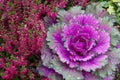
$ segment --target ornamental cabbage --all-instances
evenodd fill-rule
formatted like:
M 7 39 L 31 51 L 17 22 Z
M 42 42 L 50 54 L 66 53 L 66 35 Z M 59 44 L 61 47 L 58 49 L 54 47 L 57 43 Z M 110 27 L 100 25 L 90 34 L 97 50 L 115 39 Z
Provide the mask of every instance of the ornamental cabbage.
M 118 44 L 119 40 L 119 34 L 118 30 L 114 27 L 113 22 L 114 24 L 114 17 L 108 16 L 107 17 L 107 13 L 103 10 L 102 9 L 102 5 L 100 4 L 92 4 L 87 7 L 86 10 L 82 10 L 80 6 L 76 6 L 71 8 L 67 11 L 63 10 L 60 10 L 58 14 L 58 19 L 57 23 L 53 25 L 48 28 L 47 37 L 43 48 L 41 52 L 42 63 L 39 65 L 43 65 L 46 67 L 50 70 L 50 69 L 55 72 L 53 75 L 53 72 L 46 74 L 47 70 L 42 70 L 45 69 L 39 66 L 38 68 L 39 72 L 39 73 L 47 77 L 51 78 L 51 80 L 58 80 L 58 78 L 61 80 L 65 79 L 66 80 L 112 80 L 114 77 L 114 71 L 116 70 L 116 66 L 120 63 L 120 49 L 115 47 Z M 60 75 L 59 77 L 55 76 L 54 77 L 55 73 Z

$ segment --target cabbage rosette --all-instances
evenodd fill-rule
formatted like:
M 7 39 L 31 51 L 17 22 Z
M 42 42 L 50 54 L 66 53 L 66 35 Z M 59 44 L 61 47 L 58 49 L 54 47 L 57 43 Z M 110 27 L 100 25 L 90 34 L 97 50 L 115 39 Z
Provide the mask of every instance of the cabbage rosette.
M 114 73 L 118 64 L 120 63 L 120 48 L 118 48 L 114 47 L 118 44 L 119 40 L 119 34 L 118 30 L 114 27 L 113 22 L 114 24 L 114 17 L 108 16 L 108 14 L 103 10 L 101 5 L 92 4 L 87 6 L 86 10 L 82 10 L 80 6 L 76 6 L 71 8 L 67 11 L 61 9 L 58 13 L 58 18 L 57 23 L 53 25 L 48 28 L 47 35 L 45 43 L 41 52 L 42 63 L 42 67 L 38 67 L 39 73 L 47 77 L 48 77 L 52 80 L 112 80 L 114 77 Z M 44 65 L 45 68 L 43 68 Z M 49 71 L 52 70 L 52 72 Z M 58 77 L 56 76 L 59 75 Z

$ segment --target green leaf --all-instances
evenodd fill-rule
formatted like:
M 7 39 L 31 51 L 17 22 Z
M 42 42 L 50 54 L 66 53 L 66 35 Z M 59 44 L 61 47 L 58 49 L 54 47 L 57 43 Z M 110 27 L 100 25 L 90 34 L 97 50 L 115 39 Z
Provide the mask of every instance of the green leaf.
M 120 7 L 120 3 L 118 3 L 119 8 Z
M 25 68 L 25 66 L 23 66 L 22 65 L 21 70 L 24 70 Z
M 82 80 L 83 78 L 82 74 L 80 73 L 82 72 L 77 71 L 74 69 L 69 68 L 67 65 L 65 65 L 59 61 L 58 57 L 53 57 L 55 58 L 51 60 L 51 62 L 52 66 L 48 66 L 50 67 L 54 69 L 54 70 L 60 74 L 62 74 L 63 78 L 66 80 Z
M 65 9 L 67 10 L 72 6 L 72 2 L 71 1 L 67 1 L 69 2 L 67 3 Z
M 14 8 L 14 3 L 13 3 L 9 1 L 7 4 L 9 5 L 7 6 Z
M 115 22 L 114 17 L 108 16 L 104 16 L 106 17 L 99 18 L 100 24 L 104 24 L 109 28 L 113 28 L 114 22 Z
M 57 16 L 60 20 L 61 21 L 66 22 L 64 23 L 68 23 L 71 18 L 73 18 L 73 16 L 82 14 L 86 11 L 82 10 L 83 9 L 79 6 L 75 6 L 71 8 L 67 11 L 63 10 L 58 10 L 58 16 Z
M 14 55 L 12 55 L 11 54 L 10 59 L 14 60 L 12 59 L 15 59 Z
M 115 13 L 114 6 L 110 5 L 109 6 L 107 10 L 109 13 L 110 14 L 111 14 Z
M 64 10 L 59 10 L 58 13 L 57 17 L 61 20 L 59 21 L 64 21 L 64 18 L 65 16 L 68 17 L 68 12 Z
M 51 47 L 49 48 L 54 48 L 54 46 L 52 45 L 54 45 L 53 41 L 52 34 L 57 31 L 58 33 L 58 31 L 61 32 L 62 32 L 63 24 L 61 23 L 57 23 L 59 24 L 52 25 L 48 30 L 47 34 L 47 38 L 45 39 L 50 43 L 46 43 Z
M 120 61 L 120 49 L 111 49 L 108 53 L 107 51 L 108 59 L 108 64 L 104 67 L 103 68 L 96 71 L 95 75 L 99 76 L 104 78 L 105 77 L 109 75 L 113 74 L 116 69 L 118 63 L 119 65 Z
M 67 11 L 71 13 L 71 15 L 75 16 L 76 15 L 82 14 L 86 11 L 82 10 L 82 7 L 80 6 L 75 6 L 71 8 Z
M 40 75 L 47 77 L 52 80 L 63 80 L 62 76 L 56 72 L 52 69 L 48 68 L 49 67 L 43 66 L 42 65 L 37 68 L 37 69 Z
M 1 72 L 0 70 L 0 76 L 4 75 L 3 74 L 2 70 Z
M 90 14 L 91 12 L 94 16 L 98 17 L 101 12 L 103 9 L 102 7 L 106 4 L 106 2 L 103 2 L 99 3 L 93 3 L 87 6 L 86 11 L 86 13 Z
M 120 2 L 120 0 L 111 0 L 114 2 Z
M 10 62 L 7 62 L 6 65 L 8 68 L 10 66 Z
M 68 68 L 70 67 L 64 64 L 65 63 L 60 62 L 59 57 L 55 55 L 52 51 L 46 48 L 45 47 L 42 51 L 42 55 L 43 65 L 49 67 L 47 68 L 52 68 L 53 69 L 58 73 L 62 75 L 65 80 L 83 80 L 83 77 L 80 71 L 78 71 L 75 69 Z
M 41 0 L 37 0 L 36 3 L 38 6 L 41 2 Z
M 114 46 L 116 46 L 119 41 L 119 33 L 117 29 L 115 27 L 113 30 L 112 28 L 111 37 L 111 44 Z
M 0 54 L 1 54 L 5 57 L 9 57 L 10 55 L 10 54 L 4 51 L 5 52 L 1 52 Z
M 15 80 L 21 80 L 17 77 L 15 78 L 13 79 Z

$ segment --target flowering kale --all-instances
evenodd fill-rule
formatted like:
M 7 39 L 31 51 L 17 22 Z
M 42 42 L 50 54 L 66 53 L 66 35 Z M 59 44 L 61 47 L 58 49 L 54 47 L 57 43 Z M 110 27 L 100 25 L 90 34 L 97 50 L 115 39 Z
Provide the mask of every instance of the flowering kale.
M 103 9 L 102 11 L 102 8 L 101 3 L 99 6 L 95 4 L 91 5 L 90 5 L 85 9 L 87 10 L 81 10 L 81 7 L 78 6 L 70 8 L 71 9 L 67 11 L 63 10 L 59 11 L 58 16 L 59 19 L 57 24 L 53 25 L 54 26 L 49 27 L 47 34 L 47 38 L 46 38 L 48 46 L 45 43 L 41 52 L 42 54 L 43 65 L 49 68 L 44 70 L 39 67 L 38 68 L 39 72 L 43 75 L 52 79 L 52 80 L 58 80 L 58 78 L 61 80 L 65 79 L 66 80 L 112 80 L 114 77 L 113 73 L 116 69 L 116 65 L 120 63 L 120 49 L 116 48 L 117 43 L 118 45 L 119 39 L 119 34 L 118 30 L 114 27 L 113 26 L 114 19 L 110 18 L 110 15 L 109 18 Z M 53 72 L 48 74 L 46 74 L 47 72 L 45 71 L 50 70 L 50 69 L 58 74 L 62 75 L 62 79 L 61 76 L 57 76 L 57 79 Z

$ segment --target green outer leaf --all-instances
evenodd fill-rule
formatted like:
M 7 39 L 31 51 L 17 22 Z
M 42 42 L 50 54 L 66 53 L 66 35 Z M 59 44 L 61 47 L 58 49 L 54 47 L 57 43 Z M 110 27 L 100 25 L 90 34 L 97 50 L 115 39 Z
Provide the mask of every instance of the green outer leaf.
M 101 3 L 98 5 L 95 3 L 92 4 L 87 6 L 86 11 L 87 14 L 91 14 L 90 13 L 97 17 L 98 17 L 100 12 L 102 9 L 102 7 L 103 3 Z
M 50 50 L 46 47 L 44 47 L 44 49 L 42 51 L 42 56 L 41 56 L 43 61 L 43 65 L 49 67 L 47 68 L 52 68 L 53 69 L 58 73 L 62 75 L 65 80 L 83 80 L 83 76 L 82 76 L 81 72 L 78 71 L 74 69 L 69 68 L 67 65 L 61 62 L 60 61 L 58 57 L 59 56 L 57 56 Z
M 106 17 L 101 18 L 100 16 L 99 20 L 100 24 L 103 24 L 107 26 L 105 27 L 111 28 L 109 29 L 113 28 L 113 27 L 115 20 L 114 19 L 110 19 L 110 18 L 106 16 Z
M 117 65 L 118 64 L 120 63 L 120 49 L 111 49 L 111 51 L 106 54 L 109 56 L 108 59 L 109 57 L 108 62 L 109 62 L 106 66 L 101 69 L 98 69 L 95 74 L 96 75 L 104 78 L 105 77 L 109 75 L 115 74 L 114 73 L 115 69 L 116 71 Z
M 83 9 L 79 6 L 73 6 L 75 7 L 71 7 L 68 11 L 63 10 L 59 10 L 58 12 L 58 16 L 57 16 L 60 20 L 58 21 L 64 21 L 62 22 L 68 23 L 70 19 L 74 17 L 75 15 L 79 15 L 84 13 L 86 11 L 82 10 Z
M 102 17 L 104 18 L 99 18 L 100 24 L 105 24 L 109 29 L 110 27 L 110 31 L 111 29 L 109 36 L 110 34 L 111 40 L 112 41 L 110 41 L 112 46 L 116 46 L 119 40 L 119 32 L 114 26 L 114 22 L 115 22 L 114 18 L 110 19 L 109 17 Z
M 75 6 L 71 8 L 67 11 L 70 12 L 71 15 L 76 16 L 74 15 L 79 15 L 85 13 L 85 11 L 81 9 L 83 8 L 80 6 Z
M 57 23 L 59 24 L 56 24 L 52 26 L 48 29 L 46 41 L 48 41 L 48 43 L 47 43 L 50 47 L 50 48 L 54 49 L 53 44 L 52 33 L 53 35 L 54 31 L 59 30 L 57 31 L 61 31 L 63 27 L 63 24 L 61 23 Z
M 47 77 L 52 80 L 63 80 L 62 76 L 53 70 L 45 66 L 40 65 L 37 69 L 38 70 L 40 75 Z
M 112 28 L 111 37 L 111 44 L 114 46 L 116 46 L 119 41 L 119 33 L 117 29 L 115 27 L 113 30 Z
M 74 70 L 76 69 L 71 69 L 66 65 L 65 65 L 59 61 L 58 57 L 55 57 L 54 60 L 53 58 L 51 62 L 53 66 L 50 68 L 52 68 L 57 72 L 60 74 L 62 74 L 64 79 L 67 80 L 82 80 L 83 78 L 82 74 L 81 73 L 81 72 Z
M 57 18 L 59 18 L 58 22 L 59 21 L 64 21 L 64 19 L 66 16 L 67 18 L 69 13 L 68 12 L 64 10 L 60 10 L 58 13 Z
M 86 11 L 87 14 L 91 14 L 90 13 L 94 15 L 96 18 L 101 18 L 99 17 L 103 18 L 107 16 L 111 19 L 109 20 L 115 20 L 115 16 L 113 15 L 109 15 L 108 12 L 102 7 L 105 7 L 107 3 L 106 1 L 98 3 L 93 3 L 87 6 Z M 110 23 L 110 22 L 109 21 L 109 23 Z

